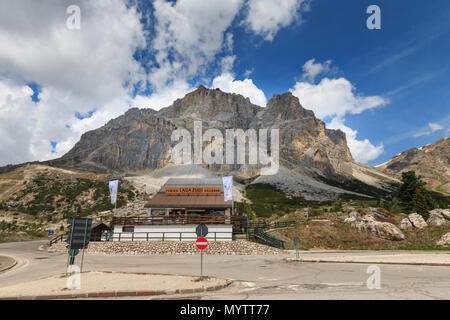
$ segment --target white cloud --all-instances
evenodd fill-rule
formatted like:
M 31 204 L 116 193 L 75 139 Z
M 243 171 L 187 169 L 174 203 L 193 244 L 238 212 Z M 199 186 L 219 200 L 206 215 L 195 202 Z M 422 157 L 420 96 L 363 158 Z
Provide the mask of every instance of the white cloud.
M 252 80 L 247 78 L 243 80 L 235 80 L 234 75 L 230 73 L 224 73 L 214 78 L 212 83 L 212 87 L 221 89 L 222 91 L 235 93 L 243 95 L 244 97 L 248 97 L 252 103 L 261 106 L 266 106 L 267 100 L 265 96 L 264 92 L 255 85 Z
M 177 99 L 184 97 L 188 93 L 194 90 L 196 88 L 191 87 L 186 81 L 182 80 L 176 80 L 172 85 L 160 89 L 160 91 L 154 93 L 149 96 L 141 95 L 137 95 L 134 99 L 132 103 L 132 107 L 145 108 L 151 108 L 157 110 L 169 106 Z
M 313 83 L 316 77 L 320 74 L 329 72 L 332 61 L 330 60 L 327 61 L 323 63 L 319 63 L 319 62 L 315 63 L 315 59 L 311 59 L 304 64 L 302 68 L 304 72 L 302 79 L 305 79 L 310 82 Z
M 389 100 L 380 96 L 362 96 L 355 93 L 355 88 L 346 78 L 331 79 L 327 78 L 323 78 L 318 84 L 314 84 L 306 82 L 297 82 L 291 90 L 294 95 L 298 97 L 303 106 L 314 111 L 319 118 L 332 117 L 336 116 L 341 117 L 348 113 L 353 114 L 358 114 L 366 110 L 383 106 L 389 103 Z
M 248 10 L 248 14 L 244 23 L 251 31 L 258 35 L 263 36 L 265 40 L 272 41 L 280 29 L 290 25 L 296 21 L 301 22 L 301 12 L 309 11 L 309 0 L 285 0 L 281 1 L 277 0 L 249 0 L 247 4 Z
M 365 163 L 376 158 L 383 152 L 384 148 L 382 143 L 376 146 L 371 143 L 368 139 L 360 140 L 357 139 L 357 131 L 353 130 L 344 124 L 344 116 L 347 114 L 359 114 L 367 110 L 387 105 L 389 100 L 380 96 L 363 96 L 356 93 L 356 89 L 347 79 L 343 78 L 332 79 L 328 78 L 323 78 L 320 82 L 316 84 L 308 82 L 297 82 L 291 90 L 292 93 L 299 98 L 301 104 L 307 109 L 313 110 L 316 116 L 322 119 L 327 118 L 332 118 L 331 122 L 326 126 L 332 129 L 341 129 L 346 135 L 349 148 L 355 160 Z M 307 62 L 303 67 L 304 73 L 302 78 L 312 81 L 321 73 L 329 71 L 331 62 L 327 60 L 324 64 L 318 63 L 313 59 Z
M 433 133 L 434 132 L 439 130 L 443 130 L 444 128 L 443 126 L 437 123 L 429 123 L 429 126 Z
M 156 20 L 155 29 L 156 35 L 150 47 L 154 52 L 156 65 L 150 71 L 149 80 L 153 89 L 158 92 L 170 87 L 175 80 L 188 79 L 203 72 L 209 63 L 213 62 L 215 56 L 225 48 L 228 52 L 232 43 L 232 37 L 230 33 L 225 34 L 243 4 L 243 0 L 230 0 L 226 1 L 218 0 L 205 1 L 201 0 L 178 0 L 176 3 L 162 0 L 156 0 L 153 5 L 155 10 L 154 15 Z
M 423 136 L 430 135 L 438 131 L 444 130 L 447 128 L 443 125 L 438 123 L 434 123 L 430 122 L 426 127 L 413 134 L 413 137 L 416 138 Z M 448 117 L 443 120 L 443 122 L 444 122 L 448 120 Z M 447 131 L 448 133 L 448 128 Z
M 67 13 L 66 9 L 74 1 L 64 0 L 31 1 L 20 0 L 0 2 L 0 70 L 2 70 L 0 92 L 0 127 L 3 133 L 0 137 L 0 165 L 35 160 L 42 160 L 60 156 L 71 148 L 83 132 L 100 126 L 110 119 L 123 113 L 128 108 L 132 87 L 140 80 L 145 80 L 145 74 L 140 65 L 133 57 L 135 50 L 146 45 L 146 38 L 140 21 L 140 17 L 133 6 L 127 6 L 120 0 L 77 1 L 81 11 L 81 30 L 69 30 L 66 26 Z M 30 98 L 32 91 L 24 84 L 29 82 L 37 83 L 41 87 L 40 102 L 34 103 Z M 84 114 L 92 110 L 96 110 L 92 117 L 80 120 L 73 115 L 77 112 Z M 50 141 L 58 142 L 53 154 Z
M 333 118 L 331 122 L 327 124 L 327 128 L 332 129 L 339 129 L 343 131 L 346 135 L 347 141 L 348 146 L 355 160 L 359 162 L 366 163 L 377 158 L 383 153 L 384 149 L 383 142 L 375 146 L 367 139 L 361 140 L 357 140 L 357 131 L 345 126 L 344 120 L 336 117 L 337 118 Z

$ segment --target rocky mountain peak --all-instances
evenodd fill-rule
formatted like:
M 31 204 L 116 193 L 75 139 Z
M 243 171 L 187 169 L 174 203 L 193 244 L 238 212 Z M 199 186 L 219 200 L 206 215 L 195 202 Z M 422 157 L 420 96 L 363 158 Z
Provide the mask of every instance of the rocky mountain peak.
M 190 93 L 186 94 L 183 98 L 177 100 L 170 106 L 159 111 L 157 115 L 171 120 L 179 126 L 186 127 L 192 127 L 193 120 L 201 120 L 205 122 L 213 122 L 218 121 L 226 126 L 242 128 L 244 129 L 248 127 L 251 121 L 256 115 L 263 108 L 251 103 L 249 99 L 239 94 L 229 93 L 224 92 L 218 89 L 209 89 L 199 85 L 199 88 Z
M 294 96 L 291 92 L 289 92 L 282 94 L 276 94 L 271 98 L 267 104 L 264 114 L 269 115 L 273 118 L 284 120 L 303 118 L 307 117 L 314 118 L 314 113 L 310 110 L 304 109 L 300 102 L 298 98 Z

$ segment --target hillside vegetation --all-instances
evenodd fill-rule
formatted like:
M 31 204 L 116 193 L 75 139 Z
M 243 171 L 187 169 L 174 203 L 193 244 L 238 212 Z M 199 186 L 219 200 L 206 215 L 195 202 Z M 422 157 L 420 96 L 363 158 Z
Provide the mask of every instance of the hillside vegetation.
M 5 238 L 14 239 L 25 239 L 45 236 L 47 230 L 62 229 L 68 217 L 80 217 L 95 216 L 100 212 L 113 209 L 110 199 L 108 184 L 109 177 L 105 175 L 71 171 L 39 165 L 29 165 L 0 175 L 0 241 Z M 117 208 L 123 207 L 128 201 L 133 201 L 138 193 L 131 184 L 122 180 L 119 184 L 119 191 L 117 199 Z

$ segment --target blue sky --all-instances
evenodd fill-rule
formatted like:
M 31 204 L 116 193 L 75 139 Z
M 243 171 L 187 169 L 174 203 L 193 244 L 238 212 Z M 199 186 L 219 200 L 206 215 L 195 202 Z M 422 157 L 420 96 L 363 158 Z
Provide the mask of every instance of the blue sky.
M 389 99 L 388 105 L 355 115 L 345 115 L 345 124 L 358 132 L 358 139 L 367 139 L 375 145 L 382 143 L 384 147 L 383 152 L 375 159 L 367 162 L 372 165 L 382 163 L 394 155 L 409 148 L 422 146 L 447 136 L 450 122 L 449 90 L 450 84 L 449 70 L 450 66 L 450 3 L 444 0 L 432 1 L 424 5 L 423 1 L 371 1 L 353 0 L 341 1 L 324 0 L 311 2 L 309 11 L 302 13 L 302 23 L 295 23 L 279 31 L 272 41 L 264 41 L 263 37 L 249 33 L 236 18 L 230 29 L 234 42 L 233 53 L 236 57 L 233 69 L 237 79 L 244 79 L 248 70 L 252 70 L 250 77 L 255 85 L 263 91 L 268 99 L 274 94 L 288 91 L 301 77 L 303 64 L 313 57 L 317 62 L 331 60 L 334 71 L 332 77 L 344 77 L 354 85 L 358 94 L 383 96 Z M 366 26 L 367 15 L 366 10 L 371 3 L 380 6 L 382 26 L 381 30 L 369 30 Z M 195 85 L 202 82 L 200 77 L 194 77 L 191 83 Z M 430 128 L 429 123 L 435 124 L 434 131 Z M 213 66 L 210 72 L 218 72 Z M 322 120 L 330 121 L 329 117 Z
M 14 155 L 0 159 L 0 164 L 55 158 L 67 152 L 85 131 L 98 127 L 132 107 L 162 108 L 201 84 L 243 94 L 262 106 L 273 94 L 292 91 L 306 108 L 312 109 L 331 128 L 338 128 L 346 132 L 350 148 L 356 160 L 373 165 L 381 163 L 398 153 L 413 147 L 418 147 L 448 136 L 450 124 L 450 58 L 450 3 L 446 0 L 421 1 L 351 0 L 287 0 L 280 3 L 274 0 L 257 0 L 204 1 L 200 0 L 156 1 L 68 1 L 44 0 L 35 8 L 24 0 L 3 2 L 0 12 L 9 16 L 0 17 L 0 39 L 4 45 L 0 52 L 0 97 L 0 130 L 4 137 L 2 153 L 12 149 Z M 67 30 L 65 10 L 71 3 L 81 7 L 81 30 Z M 370 30 L 366 27 L 367 7 L 374 4 L 381 8 L 381 30 Z

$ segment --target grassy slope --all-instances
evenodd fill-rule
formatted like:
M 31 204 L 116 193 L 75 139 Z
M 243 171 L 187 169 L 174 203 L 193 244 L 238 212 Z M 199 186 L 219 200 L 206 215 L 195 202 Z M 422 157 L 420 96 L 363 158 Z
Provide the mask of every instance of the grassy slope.
M 441 248 L 436 246 L 436 243 L 445 233 L 450 232 L 450 224 L 440 227 L 428 227 L 421 230 L 413 229 L 404 232 L 406 239 L 401 241 L 391 241 L 379 238 L 363 233 L 357 231 L 337 218 L 338 214 L 329 214 L 321 216 L 315 217 L 308 219 L 301 217 L 292 215 L 284 217 L 284 220 L 289 219 L 295 219 L 297 222 L 297 228 L 281 230 L 279 232 L 290 239 L 299 238 L 300 244 L 302 249 L 314 249 L 357 250 L 425 250 L 429 249 L 438 250 L 449 250 L 450 248 Z M 399 215 L 393 218 L 398 221 L 404 217 Z M 327 221 L 311 221 L 314 220 L 323 220 Z
M 78 216 L 92 216 L 102 211 L 110 210 L 114 207 L 110 202 L 108 183 L 108 177 L 84 172 L 76 172 L 43 166 L 30 166 L 20 168 L 0 175 L 0 193 L 3 201 L 0 201 L 0 242 L 29 240 L 34 239 L 43 239 L 47 237 L 46 230 L 52 225 L 51 229 L 55 230 L 55 225 L 59 227 L 67 217 Z M 135 194 L 126 184 L 120 183 L 117 207 L 125 205 L 127 201 L 134 199 Z

